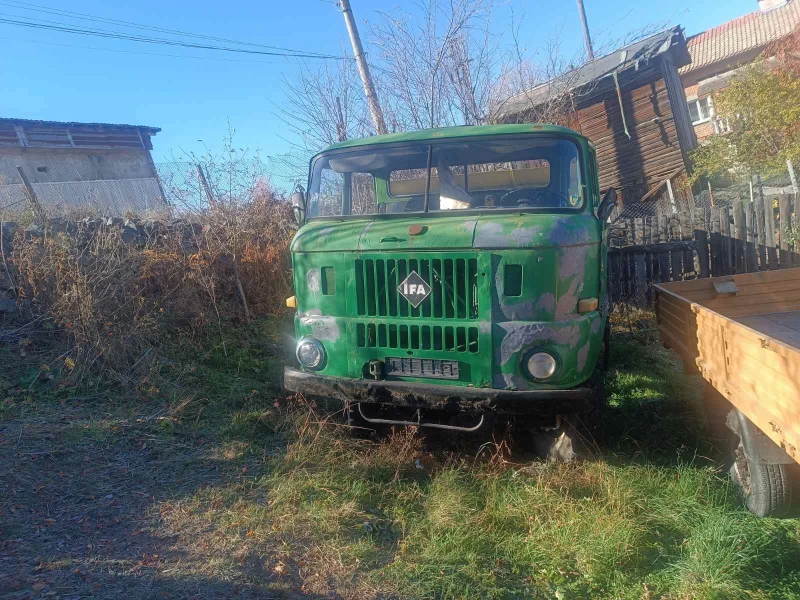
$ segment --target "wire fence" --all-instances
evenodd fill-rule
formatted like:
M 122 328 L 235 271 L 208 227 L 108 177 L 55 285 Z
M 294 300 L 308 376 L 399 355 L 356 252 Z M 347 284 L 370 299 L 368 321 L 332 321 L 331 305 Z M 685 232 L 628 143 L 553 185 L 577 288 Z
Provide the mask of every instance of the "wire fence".
M 213 200 L 244 200 L 268 193 L 278 197 L 287 197 L 298 184 L 306 185 L 308 158 L 295 153 L 287 154 L 238 160 L 197 162 L 175 161 L 152 163 L 144 155 L 140 160 L 123 163 L 111 157 L 97 156 L 93 162 L 64 160 L 58 162 L 42 157 L 34 161 L 13 160 L 8 163 L 25 162 L 18 167 L 0 164 L 0 219 L 18 220 L 36 207 L 48 217 L 79 218 L 85 216 L 162 218 L 166 215 L 205 208 Z
M 651 218 L 657 215 L 671 214 L 676 215 L 683 211 L 692 212 L 695 208 L 709 209 L 713 207 L 722 208 L 730 208 L 741 202 L 753 202 L 756 197 L 776 197 L 781 195 L 794 193 L 790 176 L 788 172 L 768 177 L 753 176 L 749 181 L 731 182 L 724 186 L 715 187 L 709 186 L 705 189 L 693 191 L 684 173 L 664 180 L 660 187 L 654 188 L 639 201 L 625 204 L 614 210 L 611 217 L 612 222 L 641 218 Z

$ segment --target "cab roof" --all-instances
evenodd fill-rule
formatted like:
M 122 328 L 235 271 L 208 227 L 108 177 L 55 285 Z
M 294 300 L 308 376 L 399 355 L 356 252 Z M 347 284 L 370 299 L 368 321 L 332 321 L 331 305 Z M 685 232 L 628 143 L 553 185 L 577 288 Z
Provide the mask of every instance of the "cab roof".
M 475 126 L 464 126 L 437 128 L 414 131 L 373 136 L 341 142 L 330 146 L 324 150 L 324 152 L 343 149 L 383 144 L 409 142 L 425 142 L 458 139 L 470 137 L 538 133 L 552 133 L 585 139 L 582 135 L 571 129 L 561 126 L 546 124 L 501 124 L 499 125 Z

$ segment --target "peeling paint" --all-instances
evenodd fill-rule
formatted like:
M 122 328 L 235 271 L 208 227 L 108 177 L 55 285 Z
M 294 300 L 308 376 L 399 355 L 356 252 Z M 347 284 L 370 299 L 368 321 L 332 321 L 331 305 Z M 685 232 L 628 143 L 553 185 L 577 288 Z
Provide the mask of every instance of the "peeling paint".
M 552 314 L 554 311 L 556 305 L 555 298 L 555 294 L 548 292 L 542 294 L 539 299 L 536 305 L 537 310 L 545 313 Z
M 570 324 L 559 328 L 553 333 L 552 337 L 553 341 L 559 344 L 568 345 L 571 349 L 576 347 L 581 337 L 581 331 L 579 326 Z
M 478 223 L 478 219 L 471 219 L 466 221 L 465 221 L 461 227 L 465 232 L 469 233 L 473 233 L 475 228 Z
M 562 321 L 564 318 L 577 312 L 578 300 L 583 288 L 583 279 L 575 279 L 570 285 L 567 291 L 557 300 L 555 312 L 555 318 Z
M 548 241 L 554 245 L 563 246 L 585 244 L 590 241 L 590 234 L 587 227 L 576 227 L 574 219 L 565 217 L 558 217 L 553 225 L 548 236 Z
M 537 225 L 529 227 L 514 226 L 513 229 L 508 223 L 486 222 L 478 222 L 475 232 L 475 237 L 473 245 L 476 248 L 511 248 L 532 246 L 536 238 L 540 233 L 541 227 Z
M 599 332 L 602 326 L 602 322 L 600 319 L 596 319 L 592 321 L 591 326 L 590 328 L 592 333 L 595 334 Z
M 591 342 L 588 339 L 586 342 L 577 353 L 577 367 L 578 371 L 583 371 L 586 365 L 587 360 Z
M 340 337 L 340 327 L 335 317 L 306 316 L 299 319 L 302 324 L 311 328 L 313 336 L 322 341 L 336 342 Z
M 594 366 L 600 344 L 591 342 L 598 340 L 593 330 L 602 328 L 603 318 L 595 312 L 559 322 L 516 322 L 498 323 L 495 332 L 495 368 L 492 378 L 493 386 L 521 390 L 538 388 L 542 385 L 529 381 L 519 370 L 523 354 L 531 349 L 542 348 L 555 353 L 561 361 L 559 372 L 553 383 L 560 386 L 567 382 L 576 382 L 572 385 L 586 380 Z M 595 322 L 601 325 L 595 326 Z
M 506 332 L 499 346 L 499 357 L 501 365 L 505 365 L 515 354 L 519 353 L 522 348 L 532 345 L 536 342 L 552 337 L 553 329 L 540 323 L 511 322 L 507 323 L 499 323 L 500 327 Z
M 311 293 L 315 295 L 319 293 L 321 289 L 321 282 L 320 271 L 316 269 L 310 269 L 307 273 L 307 281 L 308 289 Z

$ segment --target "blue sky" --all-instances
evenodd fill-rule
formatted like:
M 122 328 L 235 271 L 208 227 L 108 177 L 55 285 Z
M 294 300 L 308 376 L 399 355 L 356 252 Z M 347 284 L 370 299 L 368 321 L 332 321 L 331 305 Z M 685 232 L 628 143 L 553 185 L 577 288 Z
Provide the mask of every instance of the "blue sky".
M 0 24 L 0 74 L 5 84 L 0 99 L 0 116 L 37 119 L 134 123 L 162 127 L 154 142 L 157 162 L 186 150 L 202 150 L 202 142 L 212 149 L 218 148 L 230 122 L 236 130 L 236 146 L 260 149 L 265 156 L 290 150 L 287 129 L 274 113 L 284 97 L 279 83 L 282 75 L 290 78 L 297 66 L 280 58 L 216 53 L 76 35 Z M 104 0 L 28 0 L 38 5 L 233 39 L 337 55 L 346 39 L 342 15 L 330 0 L 235 0 L 227 2 L 204 0 L 139 0 L 135 2 L 108 2 Z M 638 0 L 584 0 L 589 22 L 599 42 L 654 23 L 681 24 L 690 35 L 757 9 L 756 0 L 675 0 L 655 3 Z M 507 0 L 500 2 L 492 25 L 496 33 L 507 32 L 511 8 L 518 17 L 524 11 L 522 35 L 533 49 L 560 28 L 564 53 L 570 57 L 581 49 L 582 39 L 575 0 Z M 377 10 L 390 11 L 404 2 L 382 2 L 378 0 L 350 0 L 364 35 L 367 31 L 363 21 L 375 19 Z M 13 0 L 0 0 L 0 18 L 31 17 L 68 22 L 62 17 L 33 12 L 5 5 Z M 107 28 L 112 26 L 71 20 L 71 24 Z M 178 55 L 183 58 L 134 54 L 129 52 Z M 230 62 L 211 58 L 233 58 Z

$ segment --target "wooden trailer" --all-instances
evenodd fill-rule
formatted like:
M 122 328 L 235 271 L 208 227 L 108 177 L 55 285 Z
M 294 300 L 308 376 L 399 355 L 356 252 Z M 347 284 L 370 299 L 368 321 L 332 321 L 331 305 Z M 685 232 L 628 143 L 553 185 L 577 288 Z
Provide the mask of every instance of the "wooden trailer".
M 762 516 L 783 516 L 800 508 L 800 268 L 667 283 L 655 286 L 657 324 L 663 343 L 680 354 L 688 368 L 698 370 L 706 382 L 705 406 L 710 428 L 717 438 L 727 440 L 731 453 L 731 474 L 751 511 Z

